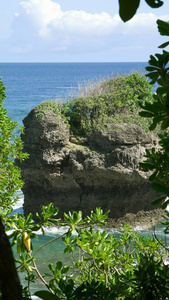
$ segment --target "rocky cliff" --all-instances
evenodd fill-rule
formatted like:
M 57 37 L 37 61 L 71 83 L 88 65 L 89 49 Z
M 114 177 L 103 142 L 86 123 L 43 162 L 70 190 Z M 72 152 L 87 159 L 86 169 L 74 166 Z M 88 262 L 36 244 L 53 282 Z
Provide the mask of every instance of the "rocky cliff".
M 30 212 L 34 213 L 40 210 L 40 206 L 53 202 L 59 209 L 61 215 L 65 212 L 76 210 L 82 210 L 86 216 L 92 210 L 100 206 L 105 211 L 110 210 L 110 218 L 121 218 L 127 213 L 136 213 L 142 210 L 147 212 L 155 208 L 150 203 L 157 195 L 151 188 L 151 186 L 147 179 L 149 175 L 139 168 L 139 162 L 143 160 L 145 149 L 156 145 L 157 139 L 151 134 L 146 134 L 139 126 L 131 124 L 119 124 L 113 125 L 105 124 L 104 129 L 97 132 L 88 134 L 85 138 L 70 138 L 69 128 L 62 121 L 59 116 L 52 111 L 45 112 L 42 118 L 39 118 L 38 112 L 35 107 L 23 121 L 25 128 L 25 133 L 22 137 L 24 144 L 24 150 L 30 154 L 30 158 L 21 164 L 22 176 L 25 182 L 23 189 L 24 197 L 24 210 L 27 215 Z

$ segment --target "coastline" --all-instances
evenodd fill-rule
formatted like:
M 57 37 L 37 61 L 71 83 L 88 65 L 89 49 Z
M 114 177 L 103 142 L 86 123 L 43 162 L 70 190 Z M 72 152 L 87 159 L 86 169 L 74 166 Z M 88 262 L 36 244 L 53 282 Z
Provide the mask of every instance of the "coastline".
M 109 218 L 107 219 L 105 228 L 116 229 L 120 229 L 123 224 L 126 223 L 130 225 L 135 230 L 147 230 L 152 229 L 155 225 L 159 223 L 163 220 L 163 216 L 165 212 L 162 208 L 157 208 L 152 210 L 146 211 L 141 210 L 135 214 L 133 213 L 128 213 L 123 216 L 124 217 L 118 218 Z M 23 196 L 21 190 L 20 193 L 20 198 L 16 204 L 15 203 L 13 214 L 18 213 L 24 213 L 23 208 L 24 197 Z
M 160 209 L 162 208 L 158 208 L 153 210 L 148 211 L 144 211 L 142 210 L 136 213 L 137 214 L 131 213 L 127 213 L 124 217 L 116 219 L 109 218 L 105 227 L 107 228 L 111 228 L 120 229 L 123 224 L 126 223 L 130 225 L 135 230 L 143 230 L 152 229 L 155 225 L 159 223 L 163 220 L 164 210 Z

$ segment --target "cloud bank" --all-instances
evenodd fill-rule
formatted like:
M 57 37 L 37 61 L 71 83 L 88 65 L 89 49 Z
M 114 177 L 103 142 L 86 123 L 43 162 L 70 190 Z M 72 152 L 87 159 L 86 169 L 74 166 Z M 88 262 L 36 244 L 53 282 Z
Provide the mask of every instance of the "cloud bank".
M 139 60 L 139 56 L 144 49 L 145 54 L 147 46 L 147 51 L 151 51 L 152 45 L 157 48 L 159 39 L 159 35 L 157 31 L 156 24 L 157 17 L 154 13 L 142 14 L 137 14 L 130 22 L 123 23 L 117 14 L 113 16 L 106 12 L 98 13 L 90 13 L 80 10 L 73 10 L 63 11 L 59 4 L 51 0 L 26 0 L 20 2 L 20 9 L 15 15 L 12 26 L 12 32 L 10 40 L 10 45 L 11 53 L 22 56 L 22 54 L 29 55 L 30 59 L 34 57 L 35 59 L 39 58 L 47 60 L 70 59 L 78 60 L 87 61 L 87 55 L 96 59 L 100 55 L 107 54 L 107 59 L 112 61 L 119 60 L 119 56 L 126 56 L 128 50 L 129 60 Z M 161 16 L 161 19 L 169 20 L 169 16 Z M 121 61 L 125 61 L 122 57 Z

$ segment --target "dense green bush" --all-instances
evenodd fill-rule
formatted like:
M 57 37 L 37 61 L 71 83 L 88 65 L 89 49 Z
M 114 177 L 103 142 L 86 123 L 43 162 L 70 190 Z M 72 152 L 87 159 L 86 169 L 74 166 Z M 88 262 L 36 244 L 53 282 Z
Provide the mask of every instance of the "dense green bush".
M 161 194 L 161 197 L 153 202 L 154 205 L 161 203 L 163 209 L 166 209 L 169 202 L 169 66 L 168 68 L 169 60 L 169 52 L 165 50 L 160 54 L 160 52 L 150 56 L 149 65 L 146 69 L 149 73 L 147 75 L 151 81 L 152 84 L 157 83 L 158 85 L 156 92 L 153 96 L 154 100 L 151 104 L 147 101 L 141 106 L 143 110 L 140 113 L 141 116 L 146 118 L 150 120 L 151 124 L 149 129 L 154 130 L 158 125 L 162 131 L 159 135 L 159 149 L 152 148 L 150 151 L 146 150 L 146 160 L 141 165 L 142 168 L 146 170 L 151 170 L 152 173 L 149 179 L 152 183 L 152 187 Z M 169 36 L 169 23 L 161 20 L 157 20 L 158 28 L 161 35 Z M 169 233 L 169 212 L 166 210 L 166 232 Z M 163 44 L 158 47 L 160 48 L 166 48 L 169 44 L 169 40 Z
M 52 110 L 62 117 L 63 121 L 69 125 L 71 134 L 76 135 L 86 135 L 88 132 L 103 129 L 105 123 L 135 123 L 147 130 L 149 126 L 149 122 L 138 116 L 139 104 L 147 101 L 152 102 L 152 88 L 145 76 L 143 76 L 139 73 L 134 73 L 123 77 L 119 75 L 106 80 L 99 81 L 88 85 L 79 91 L 79 96 L 73 100 L 62 104 L 58 104 L 48 101 L 37 106 L 39 113 L 39 119 L 42 119 L 43 113 L 48 110 Z
M 124 77 L 120 76 L 113 77 L 107 80 L 102 81 L 97 84 L 90 85 L 86 93 L 81 93 L 79 97 L 70 102 L 63 105 L 63 112 L 66 117 L 68 117 L 71 131 L 74 135 L 84 135 L 89 132 L 93 130 L 97 130 L 103 128 L 103 123 L 120 123 L 124 122 L 129 123 L 136 123 L 145 124 L 147 123 L 140 118 L 138 118 L 139 103 L 146 100 L 151 101 L 151 93 L 152 89 L 146 78 L 139 73 L 136 73 L 128 75 Z
M 3 106 L 3 102 L 5 98 L 5 88 L 0 77 L 0 300 L 2 291 L 2 299 L 21 299 L 22 295 L 20 286 L 19 281 L 13 260 L 12 251 L 11 251 L 8 239 L 5 233 L 5 229 L 3 227 L 3 222 L 7 229 L 8 219 L 9 215 L 12 213 L 13 209 L 12 207 L 14 203 L 16 203 L 18 199 L 17 194 L 18 189 L 22 187 L 23 183 L 21 179 L 21 175 L 20 168 L 15 165 L 15 159 L 22 161 L 28 156 L 22 152 L 22 143 L 20 137 L 16 133 L 19 129 L 17 123 L 12 121 L 7 114 L 7 110 Z
M 47 206 L 42 208 L 42 212 L 38 216 L 39 222 L 35 223 L 32 218 L 32 213 L 25 218 L 21 213 L 8 218 L 8 230 L 12 225 L 15 230 L 10 236 L 12 244 L 17 246 L 17 251 L 19 256 L 16 260 L 18 265 L 18 271 L 25 273 L 25 277 L 27 284 L 23 291 L 27 297 L 26 299 L 31 299 L 31 284 L 37 280 L 45 286 L 47 290 L 41 290 L 34 294 L 45 300 L 62 300 L 66 299 L 73 300 L 86 299 L 91 300 L 95 299 L 106 300 L 115 299 L 120 300 L 133 299 L 137 300 L 162 299 L 166 299 L 169 295 L 169 265 L 164 263 L 164 258 L 168 254 L 154 238 L 146 238 L 131 230 L 130 226 L 124 224 L 118 237 L 105 231 L 96 230 L 96 225 L 106 225 L 105 222 L 109 213 L 103 214 L 102 208 L 98 208 L 83 220 L 81 211 L 67 214 L 64 214 L 64 223 L 57 219 L 53 219 L 52 215 L 57 216 L 58 211 L 52 203 Z M 60 260 L 54 263 L 50 262 L 44 274 L 39 273 L 39 266 L 37 254 L 44 247 L 51 242 L 55 242 L 61 237 L 65 245 L 64 251 L 65 255 L 72 253 L 72 260 L 70 259 L 69 265 L 64 265 Z M 36 237 L 36 231 L 41 230 L 45 235 L 45 225 L 52 226 L 53 222 L 60 226 L 66 226 L 64 232 L 50 240 L 35 251 L 30 249 L 32 249 L 31 245 Z M 27 235 L 27 239 L 23 238 Z
M 21 178 L 20 169 L 15 165 L 14 160 L 17 159 L 21 161 L 28 156 L 22 152 L 22 143 L 20 137 L 16 135 L 16 131 L 22 130 L 22 128 L 18 128 L 18 124 L 12 120 L 7 114 L 7 110 L 3 106 L 3 102 L 6 96 L 5 93 L 5 88 L 0 77 L 0 217 L 5 209 L 9 209 L 11 205 L 17 201 L 16 191 L 23 185 Z

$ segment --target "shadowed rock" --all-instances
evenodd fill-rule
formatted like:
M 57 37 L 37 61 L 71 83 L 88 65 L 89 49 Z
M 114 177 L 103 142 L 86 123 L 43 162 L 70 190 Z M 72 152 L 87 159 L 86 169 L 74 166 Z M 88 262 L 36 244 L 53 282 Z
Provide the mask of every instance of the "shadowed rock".
M 24 198 L 24 208 L 25 214 L 38 212 L 41 206 L 52 202 L 59 208 L 60 216 L 65 212 L 77 210 L 82 210 L 85 216 L 99 206 L 105 211 L 110 210 L 109 218 L 121 218 L 127 213 L 136 213 L 141 210 L 146 211 L 154 209 L 150 202 L 158 195 L 152 189 L 150 184 L 147 179 L 149 174 L 140 169 L 139 163 L 143 160 L 146 148 L 156 147 L 157 139 L 153 134 L 146 134 L 142 128 L 134 124 L 105 124 L 104 129 L 90 134 L 84 138 L 70 138 L 69 128 L 62 121 L 58 115 L 51 111 L 44 113 L 43 118 L 39 121 L 38 111 L 34 108 L 23 121 L 25 128 L 25 133 L 22 137 L 24 144 L 24 151 L 28 152 L 31 156 L 21 166 L 23 180 L 26 182 L 23 188 Z

